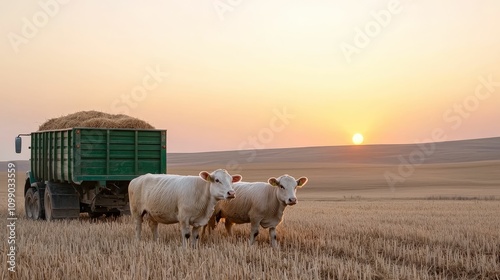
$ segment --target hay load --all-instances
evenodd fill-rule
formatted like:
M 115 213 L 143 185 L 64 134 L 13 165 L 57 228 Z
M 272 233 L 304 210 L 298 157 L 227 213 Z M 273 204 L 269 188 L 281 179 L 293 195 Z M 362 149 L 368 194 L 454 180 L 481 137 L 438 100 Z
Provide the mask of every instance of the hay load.
M 71 114 L 51 119 L 39 126 L 39 131 L 62 129 L 77 127 L 106 128 L 115 128 L 138 129 L 154 129 L 154 127 L 145 121 L 122 114 L 109 114 L 97 111 L 82 111 Z

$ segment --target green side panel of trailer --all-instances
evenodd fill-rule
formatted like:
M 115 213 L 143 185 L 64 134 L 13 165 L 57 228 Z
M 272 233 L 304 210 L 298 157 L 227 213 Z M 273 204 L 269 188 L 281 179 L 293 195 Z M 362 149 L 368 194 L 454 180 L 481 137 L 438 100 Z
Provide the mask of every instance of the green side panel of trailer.
M 140 175 L 147 173 L 166 174 L 166 130 L 103 129 L 97 128 L 72 128 L 70 129 L 44 131 L 32 133 L 31 156 L 31 169 L 34 176 L 38 181 L 69 182 L 77 183 L 85 181 L 131 180 Z

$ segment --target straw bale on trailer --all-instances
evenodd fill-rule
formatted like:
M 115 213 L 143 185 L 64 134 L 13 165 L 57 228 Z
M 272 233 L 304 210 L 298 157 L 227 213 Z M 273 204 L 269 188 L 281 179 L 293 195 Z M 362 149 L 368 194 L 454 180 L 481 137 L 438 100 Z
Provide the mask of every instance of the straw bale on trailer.
M 97 111 L 82 111 L 71 114 L 51 119 L 39 126 L 39 131 L 73 128 L 74 127 L 108 128 L 117 128 L 140 129 L 154 129 L 154 127 L 145 121 L 122 114 L 109 114 Z

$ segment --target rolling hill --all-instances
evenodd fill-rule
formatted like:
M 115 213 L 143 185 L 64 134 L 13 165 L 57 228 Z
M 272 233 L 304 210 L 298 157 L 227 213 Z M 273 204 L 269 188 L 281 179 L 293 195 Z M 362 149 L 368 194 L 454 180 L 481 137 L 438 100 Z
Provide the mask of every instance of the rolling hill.
M 167 157 L 167 173 L 196 175 L 202 170 L 211 170 L 219 168 L 227 168 L 230 172 L 242 174 L 245 181 L 261 181 L 284 174 L 289 174 L 296 177 L 307 176 L 310 181 L 299 193 L 300 199 L 337 199 L 365 197 L 370 198 L 390 197 L 395 198 L 436 197 L 440 196 L 455 197 L 500 197 L 500 137 L 492 138 L 432 143 L 421 145 L 412 144 L 390 145 L 336 146 L 232 151 L 193 153 L 169 153 Z M 18 172 L 23 172 L 29 169 L 29 161 L 17 161 Z M 6 170 L 6 162 L 1 162 L 0 166 L 1 170 Z M 1 173 L 4 181 L 5 172 Z

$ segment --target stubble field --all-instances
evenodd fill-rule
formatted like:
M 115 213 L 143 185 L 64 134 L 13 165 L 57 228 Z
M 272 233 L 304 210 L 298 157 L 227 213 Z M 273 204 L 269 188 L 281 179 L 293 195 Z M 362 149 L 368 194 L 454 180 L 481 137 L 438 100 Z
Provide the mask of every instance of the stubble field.
M 254 247 L 247 244 L 249 229 L 248 225 L 235 226 L 235 235 L 228 238 L 220 224 L 213 234 L 203 239 L 198 249 L 182 249 L 179 227 L 175 225 L 161 225 L 159 242 L 153 242 L 149 228 L 144 224 L 143 240 L 135 241 L 133 224 L 129 216 L 112 219 L 91 220 L 83 215 L 80 220 L 47 222 L 26 220 L 22 214 L 17 224 L 16 240 L 18 248 L 16 273 L 2 272 L 1 279 L 22 279 L 376 279 L 500 279 L 500 201 L 387 200 L 326 202 L 304 201 L 286 210 L 285 220 L 278 228 L 279 250 L 271 249 L 268 242 L 268 233 L 262 229 Z M 6 264 L 6 253 L 1 254 L 1 263 Z M 1 220 L 6 220 L 5 209 L 1 210 Z M 2 251 L 7 252 L 7 243 L 2 242 Z
M 390 189 L 384 179 L 383 172 L 397 170 L 398 165 L 393 156 L 408 152 L 391 145 L 356 151 L 349 147 L 335 151 L 316 149 L 261 151 L 253 161 L 245 164 L 245 158 L 240 158 L 240 169 L 245 181 L 261 181 L 287 173 L 296 177 L 307 176 L 310 180 L 306 186 L 298 191 L 299 204 L 286 209 L 283 223 L 277 229 L 280 249 L 272 249 L 269 244 L 267 231 L 262 228 L 254 246 L 247 245 L 249 225 L 234 226 L 234 236 L 228 238 L 221 224 L 212 235 L 202 239 L 198 249 L 182 249 L 179 225 L 159 225 L 159 242 L 153 242 L 150 230 L 144 222 L 142 241 L 135 240 L 133 224 L 129 216 L 91 220 L 84 213 L 79 220 L 66 220 L 50 222 L 25 220 L 22 188 L 26 163 L 18 163 L 17 176 L 16 267 L 16 273 L 7 272 L 7 230 L 0 231 L 2 268 L 0 279 L 245 279 L 500 279 L 500 180 L 499 139 L 495 138 L 484 143 L 475 142 L 460 146 L 446 145 L 427 163 L 415 168 L 415 172 L 396 188 Z M 199 171 L 223 167 L 235 157 L 234 153 L 185 154 L 171 155 L 168 163 L 169 173 L 196 175 Z M 5 222 L 7 218 L 6 191 L 3 187 L 0 191 L 0 219 Z M 0 172 L 0 182 L 7 182 L 6 173 Z M 486 146 L 490 150 L 481 152 Z

